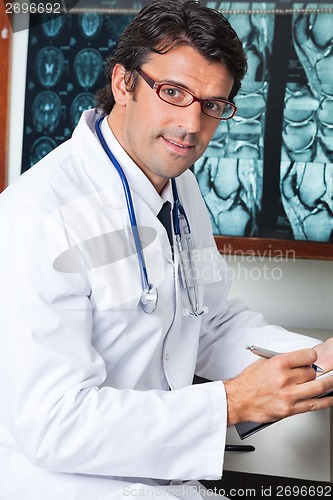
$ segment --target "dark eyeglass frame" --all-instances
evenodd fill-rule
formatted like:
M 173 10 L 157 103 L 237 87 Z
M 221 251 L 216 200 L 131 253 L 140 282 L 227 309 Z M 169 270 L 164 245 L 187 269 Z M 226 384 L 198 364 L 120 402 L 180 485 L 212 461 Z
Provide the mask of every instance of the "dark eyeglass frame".
M 164 82 L 156 82 L 150 77 L 140 68 L 136 70 L 146 83 L 155 91 L 157 95 L 162 101 L 174 106 L 179 107 L 186 107 L 190 106 L 194 102 L 199 102 L 203 113 L 211 118 L 216 119 L 221 121 L 225 121 L 230 119 L 236 114 L 237 108 L 234 104 L 227 100 L 223 99 L 208 98 L 202 99 L 197 98 L 195 95 L 188 90 L 182 87 L 166 81 Z M 165 85 L 169 85 L 176 89 L 179 89 L 187 94 L 192 97 L 191 101 L 185 104 L 176 104 L 164 99 L 160 94 L 160 89 Z M 227 117 L 221 117 L 213 116 L 207 112 L 204 108 L 203 104 L 207 102 L 220 102 L 227 105 L 231 107 L 231 115 Z

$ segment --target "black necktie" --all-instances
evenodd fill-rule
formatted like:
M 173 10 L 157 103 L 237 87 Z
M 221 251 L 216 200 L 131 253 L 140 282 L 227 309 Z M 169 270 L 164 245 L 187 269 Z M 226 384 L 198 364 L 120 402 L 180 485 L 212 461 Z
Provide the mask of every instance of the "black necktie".
M 167 200 L 163 205 L 160 211 L 157 216 L 157 217 L 163 225 L 165 227 L 169 240 L 172 249 L 173 247 L 173 234 L 172 230 L 171 211 L 171 203 Z

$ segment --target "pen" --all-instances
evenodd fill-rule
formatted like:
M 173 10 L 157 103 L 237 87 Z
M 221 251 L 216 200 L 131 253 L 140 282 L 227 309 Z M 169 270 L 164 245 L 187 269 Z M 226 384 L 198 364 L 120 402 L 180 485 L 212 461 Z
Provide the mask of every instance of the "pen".
M 281 354 L 281 353 L 273 351 L 253 345 L 246 345 L 245 348 L 249 350 L 254 354 L 263 358 L 264 358 L 268 359 L 273 357 L 276 355 Z M 322 368 L 315 364 L 310 365 L 316 372 L 320 373 L 324 371 Z

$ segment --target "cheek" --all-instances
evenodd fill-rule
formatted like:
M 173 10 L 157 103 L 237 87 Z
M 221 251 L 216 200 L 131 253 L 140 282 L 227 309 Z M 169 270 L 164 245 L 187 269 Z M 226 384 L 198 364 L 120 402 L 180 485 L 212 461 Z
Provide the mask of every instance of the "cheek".
M 216 124 L 214 119 L 214 123 L 212 123 L 210 122 L 206 129 L 206 134 L 205 138 L 207 142 L 207 147 L 210 142 L 211 142 L 215 135 L 221 124 L 222 123 L 218 120 L 215 121 L 217 122 Z M 226 129 L 224 128 L 220 128 L 220 129 L 222 133 L 222 130 L 226 131 Z M 219 133 L 219 137 L 220 135 L 224 136 L 225 135 L 225 131 L 223 134 Z
M 208 147 L 209 144 L 213 138 L 216 131 L 217 130 L 217 126 L 215 126 L 215 124 L 208 123 L 208 124 L 203 123 L 200 134 L 201 141 L 201 145 L 204 149 Z
M 153 110 L 146 107 L 139 112 L 136 109 L 136 113 L 130 114 L 129 117 L 128 124 L 132 131 L 132 134 L 138 138 L 143 137 L 148 138 L 152 136 L 156 136 L 163 122 L 163 113 L 158 114 L 155 109 Z

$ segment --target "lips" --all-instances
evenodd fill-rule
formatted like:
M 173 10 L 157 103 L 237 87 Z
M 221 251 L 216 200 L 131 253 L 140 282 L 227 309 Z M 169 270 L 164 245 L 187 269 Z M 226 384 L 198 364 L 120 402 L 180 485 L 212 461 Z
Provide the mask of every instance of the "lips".
M 166 139 L 169 143 L 170 141 L 170 143 L 182 148 L 188 148 L 193 146 L 187 145 L 183 145 L 174 141 Z
M 194 148 L 194 146 L 193 145 L 183 144 L 179 142 L 163 137 L 164 141 L 173 146 L 176 148 L 179 148 L 185 150 L 183 151 L 188 151 Z

